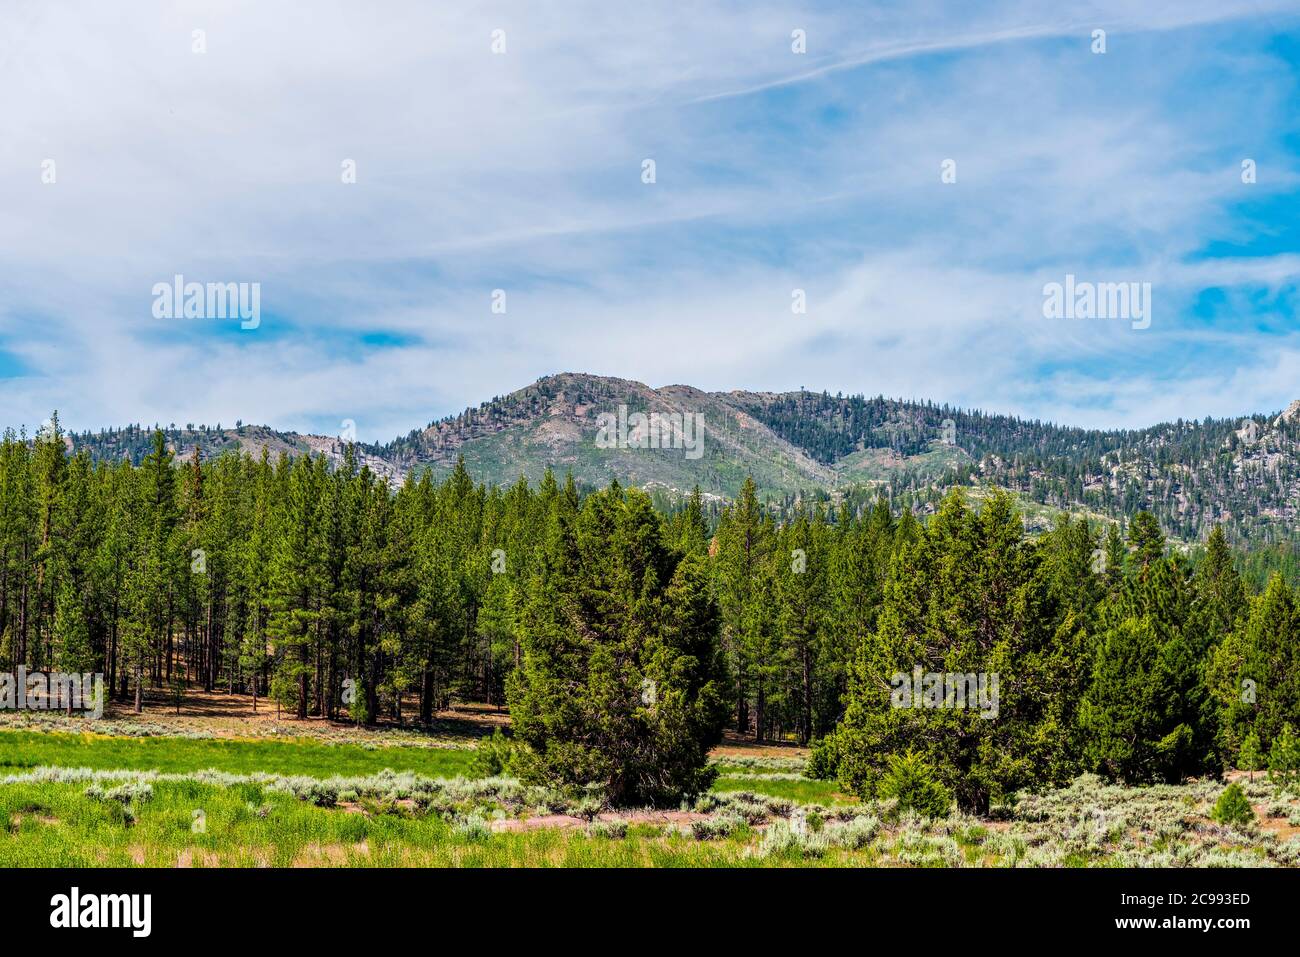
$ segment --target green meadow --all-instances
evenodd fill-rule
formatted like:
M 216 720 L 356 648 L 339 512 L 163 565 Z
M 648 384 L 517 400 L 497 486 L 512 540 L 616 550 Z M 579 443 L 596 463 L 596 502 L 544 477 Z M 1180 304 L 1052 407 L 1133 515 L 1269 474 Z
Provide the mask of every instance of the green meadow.
M 163 867 L 616 866 L 904 866 L 931 867 L 1294 866 L 1300 862 L 1300 799 L 1260 777 L 1244 787 L 1258 813 L 1253 821 L 1232 826 L 1215 823 L 1210 812 L 1224 785 L 1213 780 L 1144 788 L 1108 785 L 1087 774 L 1066 788 L 1022 796 L 983 819 L 956 812 L 929 820 L 885 802 L 861 802 L 846 797 L 835 783 L 802 778 L 800 761 L 787 758 L 719 759 L 714 790 L 676 808 L 610 809 L 580 792 L 564 793 L 475 773 L 473 749 L 325 744 L 310 740 L 149 738 L 0 731 L 0 867 L 125 866 Z
M 474 751 L 466 748 L 385 747 L 350 744 L 325 744 L 301 737 L 283 740 L 210 738 L 100 736 L 92 734 L 66 734 L 0 730 L 0 774 L 43 766 L 107 769 L 152 770 L 171 773 L 213 770 L 247 774 L 256 772 L 323 777 L 373 774 L 385 769 L 414 772 L 431 777 L 452 777 L 469 773 Z

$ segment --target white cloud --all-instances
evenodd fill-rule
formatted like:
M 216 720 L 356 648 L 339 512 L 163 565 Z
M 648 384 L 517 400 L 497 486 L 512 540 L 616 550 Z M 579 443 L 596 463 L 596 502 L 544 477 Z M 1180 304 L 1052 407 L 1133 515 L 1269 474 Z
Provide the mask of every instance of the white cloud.
M 355 418 L 362 438 L 378 441 L 564 368 L 711 388 L 809 388 L 907 395 L 1095 424 L 1139 424 L 1161 415 L 1235 414 L 1247 399 L 1273 409 L 1287 397 L 1288 345 L 1263 355 L 1230 330 L 1219 374 L 1178 377 L 1161 354 L 1203 342 L 1206 328 L 1164 320 L 1146 339 L 1034 322 L 1044 276 L 1097 273 L 1155 281 L 1180 309 L 1206 284 L 1282 287 L 1296 282 L 1292 257 L 1203 262 L 1194 255 L 1209 241 L 1250 233 L 1224 211 L 1242 195 L 1234 156 L 1247 149 L 1266 157 L 1257 197 L 1295 188 L 1295 170 L 1278 151 L 1294 79 L 1262 40 L 1273 17 L 1291 23 L 1294 3 L 1095 3 L 1065 18 L 1049 3 L 877 5 L 868 12 L 708 3 L 686 7 L 391 4 L 381 12 L 351 3 L 17 4 L 0 42 L 0 83 L 7 92 L 6 135 L 0 142 L 0 348 L 32 372 L 0 383 L 10 422 L 37 423 L 55 406 L 76 429 L 138 421 L 261 421 L 291 429 Z M 151 318 L 150 287 L 173 275 L 263 283 L 263 330 L 208 337 Z M 1205 31 L 1251 29 L 1250 54 L 1216 52 Z M 1255 84 L 1183 90 L 1209 63 Z M 1086 53 L 1090 23 L 1112 31 L 1105 59 Z M 506 317 L 488 312 L 488 293 L 499 286 L 510 293 Z M 808 289 L 810 315 L 789 314 L 792 287 Z M 364 332 L 401 335 L 402 347 L 367 346 Z M 940 185 L 938 163 L 956 157 L 959 183 Z M 790 53 L 793 27 L 809 31 L 809 55 Z M 655 157 L 660 181 L 642 185 L 640 162 Z M 490 30 L 505 29 L 508 53 L 492 55 Z M 340 183 L 342 160 L 357 161 L 358 184 Z M 191 53 L 191 30 L 206 30 L 207 53 Z M 57 184 L 40 183 L 45 158 L 57 161 Z M 1134 353 L 1151 357 L 1151 373 L 1134 377 Z

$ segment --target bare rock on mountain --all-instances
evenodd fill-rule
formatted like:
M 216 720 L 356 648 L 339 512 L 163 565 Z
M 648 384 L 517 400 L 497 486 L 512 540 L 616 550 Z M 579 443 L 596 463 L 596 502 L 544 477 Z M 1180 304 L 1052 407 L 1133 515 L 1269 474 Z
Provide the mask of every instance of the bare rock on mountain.
M 1277 418 L 1273 423 L 1275 427 L 1279 427 L 1284 424 L 1297 420 L 1300 416 L 1300 399 L 1292 402 Z

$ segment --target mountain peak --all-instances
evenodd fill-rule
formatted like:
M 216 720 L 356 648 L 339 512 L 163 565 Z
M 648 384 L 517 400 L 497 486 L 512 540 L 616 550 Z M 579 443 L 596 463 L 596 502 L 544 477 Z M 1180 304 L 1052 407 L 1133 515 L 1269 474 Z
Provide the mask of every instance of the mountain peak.
M 682 383 L 654 388 L 640 381 L 579 372 L 558 372 L 386 443 L 358 445 L 354 458 L 394 486 L 426 470 L 442 476 L 462 457 L 474 478 L 493 487 L 540 480 L 548 468 L 588 486 L 605 486 L 612 478 L 678 500 L 696 486 L 711 500 L 735 498 L 747 476 L 774 502 L 840 502 L 856 509 L 883 493 L 897 506 L 927 512 L 952 486 L 965 486 L 977 498 L 992 484 L 1017 492 L 1028 524 L 1046 528 L 1064 510 L 1096 520 L 1115 519 L 1149 508 L 1178 539 L 1195 540 L 1220 523 L 1235 537 L 1290 535 L 1300 517 L 1300 400 L 1290 404 L 1266 430 L 1245 429 L 1238 420 L 1179 421 L 1138 429 L 1081 429 L 923 402 L 806 390 L 779 392 L 739 390 L 710 392 Z M 232 450 L 252 455 L 315 454 L 342 462 L 347 441 L 240 424 L 234 429 L 167 429 L 167 438 L 181 456 L 198 447 L 205 459 Z M 76 444 L 100 459 L 141 458 L 150 448 L 149 430 L 133 428 L 76 436 Z
M 1274 422 L 1274 426 L 1280 426 L 1285 423 L 1289 423 L 1300 418 L 1300 398 L 1290 404 L 1278 417 Z

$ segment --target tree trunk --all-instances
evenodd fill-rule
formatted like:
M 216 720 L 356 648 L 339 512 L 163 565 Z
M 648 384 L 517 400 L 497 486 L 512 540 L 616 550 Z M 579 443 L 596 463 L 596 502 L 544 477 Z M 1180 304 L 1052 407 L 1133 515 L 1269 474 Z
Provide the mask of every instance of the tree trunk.
M 432 670 L 426 665 L 423 670 L 421 691 L 420 716 L 421 721 L 428 726 L 432 721 L 435 689 Z
M 217 666 L 216 651 L 213 641 L 213 604 L 209 599 L 207 603 L 206 618 L 206 639 L 204 643 L 205 649 L 206 666 L 203 670 L 205 678 L 204 683 L 204 691 L 211 692 L 215 683 Z
M 803 726 L 800 732 L 800 744 L 807 746 L 812 734 L 812 670 L 811 655 L 809 649 L 805 643 L 802 656 L 803 672 Z
M 306 668 L 309 663 L 306 646 L 302 645 L 301 664 L 303 668 L 299 675 L 298 688 L 297 717 L 301 720 L 306 720 L 308 716 L 308 677 Z

